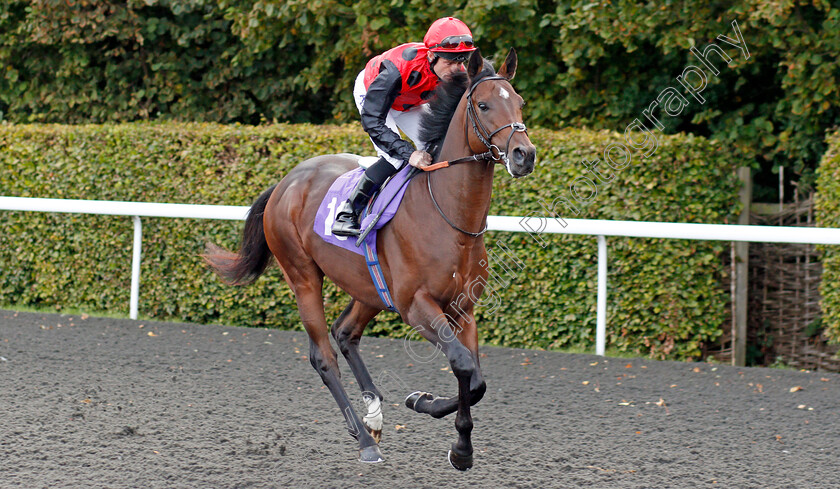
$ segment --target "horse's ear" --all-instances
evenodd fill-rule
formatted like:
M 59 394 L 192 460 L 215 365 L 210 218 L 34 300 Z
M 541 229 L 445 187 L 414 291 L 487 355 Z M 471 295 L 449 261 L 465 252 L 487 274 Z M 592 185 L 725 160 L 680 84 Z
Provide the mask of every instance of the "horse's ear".
M 467 72 L 470 79 L 473 79 L 478 73 L 482 71 L 484 65 L 484 61 L 478 48 L 476 48 L 472 53 L 468 61 Z
M 511 48 L 501 69 L 499 70 L 498 75 L 510 80 L 514 79 L 518 59 L 515 50 Z

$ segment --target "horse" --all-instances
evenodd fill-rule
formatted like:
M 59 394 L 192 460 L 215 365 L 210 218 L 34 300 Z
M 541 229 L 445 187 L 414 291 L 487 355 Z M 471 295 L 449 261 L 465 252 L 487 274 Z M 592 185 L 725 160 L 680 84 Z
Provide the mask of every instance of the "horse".
M 498 74 L 476 49 L 467 62 L 466 72 L 440 84 L 430 102 L 430 109 L 422 125 L 430 153 L 438 163 L 434 171 L 420 172 L 409 182 L 403 200 L 394 218 L 377 233 L 376 242 L 384 277 L 392 292 L 393 304 L 403 321 L 445 354 L 458 385 L 457 397 L 437 397 L 417 390 L 404 399 L 407 408 L 439 418 L 457 411 L 455 425 L 459 437 L 447 454 L 454 468 L 465 471 L 473 466 L 472 421 L 470 408 L 485 396 L 486 385 L 480 369 L 477 328 L 474 318 L 474 301 L 463 299 L 480 297 L 487 278 L 487 255 L 483 239 L 491 197 L 495 165 L 501 163 L 514 179 L 534 171 L 536 149 L 527 135 L 521 112 L 524 102 L 510 84 L 515 74 L 518 56 L 511 48 Z M 358 441 L 360 462 L 379 462 L 384 459 L 379 448 L 382 423 L 380 403 L 383 399 L 359 353 L 360 340 L 368 323 L 387 306 L 373 284 L 363 256 L 327 243 L 312 231 L 316 212 L 331 184 L 341 175 L 357 167 L 359 156 L 345 154 L 316 156 L 301 163 L 255 200 L 246 218 L 240 250 L 236 254 L 208 242 L 203 258 L 224 281 L 236 285 L 250 284 L 263 273 L 274 255 L 295 298 L 299 314 L 310 340 L 310 360 L 345 416 L 349 433 Z M 362 421 L 341 383 L 337 356 L 329 340 L 330 332 L 360 386 L 369 412 Z M 328 330 L 323 303 L 322 287 L 325 276 L 350 295 L 350 302 Z

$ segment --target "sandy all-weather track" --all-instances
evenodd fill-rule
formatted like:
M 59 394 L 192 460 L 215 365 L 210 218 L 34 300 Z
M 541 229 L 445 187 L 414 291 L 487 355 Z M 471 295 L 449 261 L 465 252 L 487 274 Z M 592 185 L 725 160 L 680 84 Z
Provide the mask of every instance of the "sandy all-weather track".
M 356 444 L 347 434 L 340 411 L 309 363 L 307 337 L 300 332 L 23 313 L 0 311 L 0 487 L 172 488 L 295 487 L 474 487 L 725 488 L 840 488 L 840 375 L 616 358 L 484 347 L 481 361 L 488 385 L 487 395 L 474 409 L 475 468 L 466 473 L 456 472 L 446 461 L 446 450 L 456 438 L 453 416 L 438 420 L 410 411 L 400 403 L 409 390 L 422 389 L 441 395 L 452 395 L 457 385 L 441 355 L 426 363 L 410 359 L 401 340 L 366 338 L 361 342 L 364 358 L 386 397 L 382 450 L 387 461 L 372 466 L 356 462 Z M 342 358 L 343 383 L 361 408 L 363 400 Z M 427 344 L 412 342 L 418 356 L 433 353 Z

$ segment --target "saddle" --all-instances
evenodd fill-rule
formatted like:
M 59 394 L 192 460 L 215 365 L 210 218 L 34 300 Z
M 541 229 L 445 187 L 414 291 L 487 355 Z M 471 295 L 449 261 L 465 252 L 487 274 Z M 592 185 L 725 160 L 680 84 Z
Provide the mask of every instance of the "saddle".
M 408 181 L 413 174 L 411 166 L 407 165 L 387 180 L 373 197 L 360 218 L 360 226 L 363 232 L 359 239 L 352 237 L 344 237 L 333 235 L 331 231 L 331 227 L 341 203 L 345 201 L 353 190 L 367 167 L 379 159 L 375 157 L 358 157 L 360 166 L 339 176 L 331 186 L 321 203 L 316 214 L 313 231 L 328 243 L 335 245 L 361 255 L 365 255 L 363 243 L 369 245 L 376 254 L 376 231 L 382 228 L 393 218 L 404 196 Z M 365 235 L 364 233 L 372 224 L 372 229 Z
M 319 206 L 314 224 L 314 232 L 327 242 L 363 256 L 378 294 L 389 310 L 398 312 L 394 305 L 379 262 L 376 247 L 376 239 L 377 231 L 386 225 L 395 215 L 407 188 L 407 183 L 416 173 L 416 169 L 407 164 L 399 171 L 387 180 L 372 198 L 362 214 L 360 225 L 363 233 L 357 238 L 332 235 L 331 228 L 340 205 L 349 197 L 365 170 L 363 163 L 372 164 L 379 158 L 359 158 L 360 167 L 343 174 L 333 183 Z

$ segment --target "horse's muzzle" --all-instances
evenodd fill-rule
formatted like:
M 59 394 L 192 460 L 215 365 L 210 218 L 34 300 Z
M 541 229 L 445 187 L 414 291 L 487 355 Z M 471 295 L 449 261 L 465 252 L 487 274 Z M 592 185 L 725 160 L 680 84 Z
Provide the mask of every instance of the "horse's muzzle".
M 535 167 L 536 153 L 536 149 L 533 144 L 516 146 L 511 152 L 510 157 L 510 166 L 509 171 L 514 178 L 519 178 L 532 173 Z

